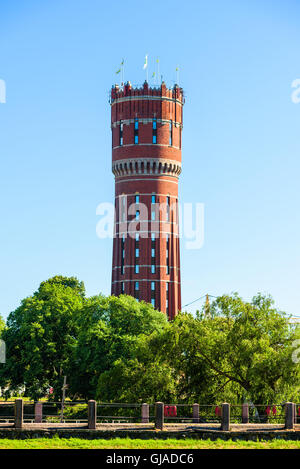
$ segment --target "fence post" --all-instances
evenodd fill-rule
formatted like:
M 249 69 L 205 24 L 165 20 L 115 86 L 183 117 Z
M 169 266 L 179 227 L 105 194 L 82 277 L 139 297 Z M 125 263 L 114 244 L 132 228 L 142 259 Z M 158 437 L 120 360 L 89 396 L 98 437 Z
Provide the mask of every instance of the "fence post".
M 249 405 L 248 403 L 244 403 L 243 405 L 242 403 L 242 423 L 244 424 L 248 424 L 249 422 Z
M 193 423 L 199 423 L 199 405 L 198 403 L 194 403 L 193 406 Z
M 287 402 L 285 405 L 285 429 L 293 430 L 294 429 L 295 411 L 295 407 L 294 403 L 290 402 Z
M 42 423 L 43 409 L 43 403 L 41 402 L 36 402 L 35 405 L 35 423 Z
M 164 403 L 160 402 L 156 402 L 155 405 L 155 429 L 162 430 L 163 430 L 164 420 Z
M 223 403 L 222 406 L 221 426 L 221 430 L 225 431 L 229 431 L 230 429 L 230 404 L 228 403 Z
M 88 403 L 88 429 L 92 429 L 94 430 L 96 429 L 97 415 L 97 408 L 96 401 L 94 400 L 89 400 Z
M 20 429 L 22 429 L 23 423 L 23 399 L 16 399 L 15 402 L 15 428 Z
M 143 403 L 141 409 L 141 422 L 144 423 L 149 423 L 149 405 L 147 403 Z

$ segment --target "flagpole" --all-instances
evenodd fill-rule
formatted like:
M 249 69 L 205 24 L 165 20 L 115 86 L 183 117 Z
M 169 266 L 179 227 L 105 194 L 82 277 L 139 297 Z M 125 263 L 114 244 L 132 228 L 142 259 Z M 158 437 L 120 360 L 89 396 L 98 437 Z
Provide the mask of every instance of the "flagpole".
M 178 86 L 179 86 L 179 69 L 178 65 L 176 69 L 177 75 L 177 77 L 176 78 Z

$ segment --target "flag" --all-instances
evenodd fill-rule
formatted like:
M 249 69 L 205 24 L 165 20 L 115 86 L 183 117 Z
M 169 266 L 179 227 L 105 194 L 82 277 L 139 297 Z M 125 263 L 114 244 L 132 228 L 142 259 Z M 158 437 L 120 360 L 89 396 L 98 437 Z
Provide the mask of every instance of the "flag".
M 116 74 L 119 74 L 121 71 L 121 69 L 118 69 L 116 72 Z
M 122 59 L 121 66 L 125 65 L 124 64 L 124 59 Z
M 147 68 L 148 64 L 148 55 L 146 55 L 145 58 L 145 60 L 143 68 L 145 70 Z

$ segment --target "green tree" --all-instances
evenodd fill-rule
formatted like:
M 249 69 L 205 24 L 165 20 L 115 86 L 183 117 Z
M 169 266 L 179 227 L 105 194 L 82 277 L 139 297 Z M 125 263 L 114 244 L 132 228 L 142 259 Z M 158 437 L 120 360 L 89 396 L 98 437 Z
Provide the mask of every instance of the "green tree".
M 70 358 L 76 345 L 78 329 L 75 319 L 78 310 L 82 307 L 84 300 L 84 285 L 73 277 L 69 278 L 58 276 L 41 283 L 38 291 L 34 295 L 23 300 L 18 308 L 9 315 L 7 322 L 7 327 L 2 334 L 6 344 L 6 352 L 7 360 L 1 371 L 0 377 L 2 385 L 9 385 L 10 391 L 16 391 L 23 386 L 27 395 L 35 399 L 45 395 L 48 386 L 54 386 L 54 397 L 58 400 L 61 396 L 61 391 L 63 375 L 68 373 Z
M 259 404 L 264 404 L 277 400 L 289 399 L 292 388 L 296 390 L 299 383 L 299 366 L 293 362 L 292 357 L 298 332 L 290 326 L 286 315 L 274 308 L 274 302 L 270 297 L 259 294 L 253 298 L 251 302 L 245 302 L 236 294 L 230 296 L 225 295 L 218 298 L 196 318 L 186 315 L 179 315 L 174 322 L 172 334 L 175 339 L 162 340 L 161 350 L 164 355 L 169 354 L 170 359 L 178 369 L 180 362 L 183 369 L 181 375 L 183 382 L 181 386 L 186 393 L 196 395 L 197 389 L 204 391 L 201 382 L 208 388 L 206 392 L 208 398 L 217 398 L 221 395 L 230 397 L 231 401 L 241 402 L 247 399 Z
M 0 337 L 1 339 L 1 334 L 2 334 L 5 328 L 5 322 L 0 314 Z
M 168 402 L 172 396 L 179 402 L 196 402 L 213 404 L 227 400 L 233 403 L 240 403 L 248 400 L 258 404 L 265 404 L 289 399 L 298 394 L 299 376 L 299 365 L 295 363 L 292 358 L 295 347 L 295 340 L 300 333 L 288 323 L 287 316 L 274 308 L 272 298 L 258 294 L 249 302 L 245 302 L 237 295 L 218 297 L 210 306 L 205 306 L 201 314 L 194 318 L 191 314 L 179 314 L 174 321 L 150 336 L 145 341 L 137 343 L 134 353 L 130 360 L 119 359 L 100 377 L 98 391 L 105 395 L 105 386 L 107 382 L 107 389 L 114 389 L 115 397 L 121 399 L 143 399 L 148 400 L 157 398 Z M 160 383 L 161 370 L 165 370 L 166 380 Z
M 99 296 L 88 299 L 79 313 L 77 322 L 79 330 L 78 342 L 73 354 L 71 375 L 73 376 L 71 383 L 72 392 L 76 393 L 85 398 L 95 398 L 97 391 L 98 381 L 102 373 L 106 373 L 101 382 L 101 391 L 98 390 L 98 397 L 112 400 L 118 393 L 118 389 L 110 388 L 108 383 L 110 378 L 106 372 L 110 371 L 118 360 L 127 361 L 134 358 L 139 344 L 147 339 L 147 336 L 156 331 L 160 331 L 166 326 L 167 322 L 165 315 L 155 310 L 152 305 L 142 302 L 138 302 L 131 296 L 122 295 L 107 297 Z

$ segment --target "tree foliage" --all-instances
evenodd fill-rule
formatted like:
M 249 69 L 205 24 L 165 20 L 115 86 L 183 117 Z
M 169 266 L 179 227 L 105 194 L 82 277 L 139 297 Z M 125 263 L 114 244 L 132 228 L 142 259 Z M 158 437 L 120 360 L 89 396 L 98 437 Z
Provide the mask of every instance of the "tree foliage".
M 2 334 L 5 328 L 5 322 L 1 316 L 0 314 L 0 337 L 1 339 L 1 334 Z
M 8 316 L 7 327 L 3 333 L 3 339 L 6 343 L 6 363 L 1 370 L 0 378 L 2 386 L 9 385 L 10 392 L 17 391 L 24 386 L 26 395 L 36 399 L 45 395 L 48 387 L 53 386 L 55 390 L 54 398 L 61 398 L 61 387 L 63 376 L 68 368 L 68 364 L 73 352 L 73 348 L 76 344 L 77 326 L 75 319 L 76 312 L 83 306 L 83 285 L 74 278 L 69 279 L 62 277 L 55 277 L 42 283 L 36 293 L 22 301 L 20 306 Z
M 54 389 L 54 399 L 60 399 L 63 376 L 67 376 L 69 398 L 96 398 L 102 401 L 145 402 L 155 401 L 215 404 L 226 400 L 233 403 L 251 401 L 257 404 L 263 404 L 299 398 L 299 365 L 292 359 L 295 354 L 295 340 L 299 338 L 299 330 L 291 326 L 286 315 L 276 309 L 271 298 L 258 294 L 249 302 L 245 302 L 236 294 L 218 297 L 211 305 L 207 305 L 196 316 L 186 313 L 179 314 L 173 322 L 168 322 L 165 316 L 150 305 L 125 295 L 106 297 L 102 295 L 86 298 L 84 284 L 73 277 L 56 276 L 40 284 L 39 289 L 30 297 L 23 300 L 18 308 L 9 315 L 6 326 L 0 320 L 0 333 L 6 344 L 7 363 L 0 368 L 0 385 L 9 387 L 11 393 L 24 386 L 27 397 L 38 398 L 44 396 L 51 385 Z
M 155 310 L 152 305 L 142 302 L 138 302 L 130 296 L 122 295 L 118 297 L 113 296 L 109 297 L 97 296 L 87 300 L 78 317 L 78 324 L 79 332 L 77 345 L 72 363 L 72 370 L 70 374 L 72 378 L 71 385 L 72 392 L 77 392 L 85 398 L 95 398 L 99 379 L 102 373 L 107 373 L 119 359 L 126 361 L 134 358 L 141 344 L 146 340 L 147 336 L 155 331 L 160 332 L 167 323 L 165 315 Z M 107 384 L 107 391 L 104 392 L 105 384 L 98 398 L 104 398 L 107 394 L 109 386 Z

